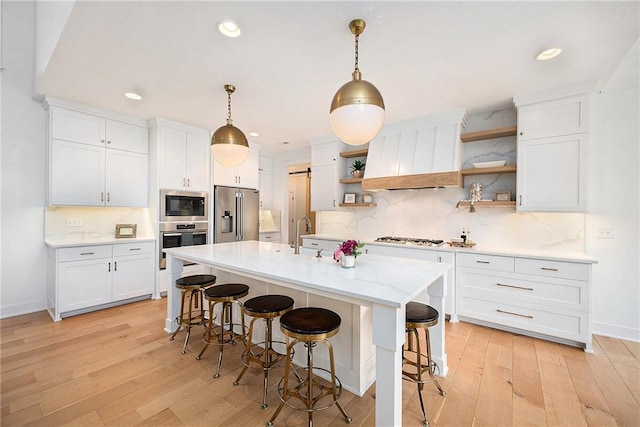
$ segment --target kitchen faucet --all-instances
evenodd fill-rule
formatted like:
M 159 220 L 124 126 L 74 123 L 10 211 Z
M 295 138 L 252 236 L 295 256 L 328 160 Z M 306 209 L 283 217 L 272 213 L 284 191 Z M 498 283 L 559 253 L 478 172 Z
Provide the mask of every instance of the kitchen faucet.
M 296 236 L 294 254 L 299 254 L 300 252 L 300 229 L 299 231 L 300 224 L 303 220 L 306 221 L 307 231 L 311 231 L 311 222 L 309 218 L 305 216 L 303 216 L 297 221 L 296 230 Z

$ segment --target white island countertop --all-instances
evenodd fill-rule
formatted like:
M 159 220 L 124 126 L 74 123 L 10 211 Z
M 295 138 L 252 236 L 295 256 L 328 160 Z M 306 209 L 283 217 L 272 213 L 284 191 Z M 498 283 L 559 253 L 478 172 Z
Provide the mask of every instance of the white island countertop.
M 351 330 L 358 342 L 372 342 L 375 346 L 375 368 L 368 384 L 375 379 L 376 389 L 376 426 L 402 426 L 402 348 L 405 338 L 405 304 L 412 300 L 423 301 L 427 293 L 430 305 L 444 314 L 444 299 L 446 295 L 446 275 L 451 266 L 422 260 L 370 255 L 358 256 L 355 268 L 343 268 L 328 255 L 316 259 L 316 251 L 301 249 L 301 254 L 295 255 L 289 245 L 252 241 L 226 243 L 166 249 L 167 257 L 167 269 L 173 282 L 181 277 L 183 262 L 194 262 L 215 269 L 231 272 L 312 294 L 316 294 L 357 305 L 371 308 L 371 323 Z M 443 376 L 448 370 L 445 348 L 444 320 L 430 328 L 433 359 L 440 367 Z M 180 294 L 174 286 L 168 290 L 167 313 L 164 330 L 171 333 L 175 328 L 174 320 L 179 312 Z M 361 381 L 369 367 L 369 362 L 353 358 L 351 370 L 359 372 Z M 358 389 L 353 383 L 350 387 L 343 381 L 346 388 Z
M 316 251 L 301 248 L 301 254 L 295 255 L 289 245 L 267 242 L 246 241 L 222 244 L 191 246 L 163 250 L 168 254 L 175 254 L 186 260 L 201 264 L 210 265 L 236 272 L 255 274 L 276 280 L 282 280 L 311 289 L 329 292 L 360 300 L 398 307 L 402 306 L 416 297 L 430 284 L 450 268 L 448 265 L 402 258 L 393 258 L 385 256 L 365 255 L 356 258 L 356 268 L 343 268 L 330 256 L 315 257 Z

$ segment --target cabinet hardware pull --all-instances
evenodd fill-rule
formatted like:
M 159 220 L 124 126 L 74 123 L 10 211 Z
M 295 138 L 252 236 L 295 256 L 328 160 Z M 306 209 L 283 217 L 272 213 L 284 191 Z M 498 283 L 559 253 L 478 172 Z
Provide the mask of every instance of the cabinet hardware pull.
M 111 272 L 111 262 L 109 262 L 108 265 L 108 272 Z
M 183 187 L 186 187 L 186 180 L 187 179 L 183 178 Z
M 442 258 L 440 257 L 438 257 L 438 263 L 441 263 L 442 262 Z
M 114 261 L 114 271 L 117 271 L 117 262 Z
M 320 245 L 317 243 L 311 243 L 311 245 L 316 246 Z
M 141 250 L 141 248 L 139 247 L 135 248 L 131 248 L 128 250 L 133 251 Z
M 488 261 L 487 261 L 476 260 L 476 263 L 489 264 L 491 263 Z
M 111 141 L 109 140 L 108 139 L 107 144 L 111 144 Z
M 81 256 L 88 255 L 92 255 L 96 253 L 93 252 L 81 252 L 80 254 Z
M 524 136 L 524 132 L 520 132 L 521 137 L 523 134 Z
M 107 192 L 107 202 L 110 202 L 110 194 L 111 193 Z
M 101 192 L 100 201 L 103 202 L 104 202 L 104 192 Z
M 551 268 L 541 267 L 541 270 L 552 271 L 558 272 L 557 271 L 559 270 L 556 268 Z
M 522 206 L 522 195 L 520 195 L 519 198 L 519 205 Z
M 534 291 L 534 288 L 524 287 L 513 285 L 498 283 L 496 283 L 497 286 L 514 288 L 524 290 Z
M 187 178 L 187 187 L 190 187 L 190 180 L 191 179 Z
M 507 311 L 499 310 L 501 309 L 496 309 L 497 312 L 501 313 L 508 314 L 525 318 L 533 319 L 533 316 L 516 313 Z
M 101 143 L 105 143 L 105 140 L 103 139 L 101 139 Z

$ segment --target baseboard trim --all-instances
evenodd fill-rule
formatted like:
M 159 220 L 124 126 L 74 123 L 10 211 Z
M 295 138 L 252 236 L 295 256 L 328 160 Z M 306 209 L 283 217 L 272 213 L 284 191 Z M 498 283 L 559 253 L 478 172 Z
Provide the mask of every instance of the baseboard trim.
M 623 326 L 616 325 L 600 322 L 592 322 L 592 333 L 596 335 L 600 335 L 609 337 L 619 339 L 636 342 L 640 342 L 640 329 L 636 329 Z
M 43 311 L 47 309 L 45 301 L 33 301 L 14 305 L 0 307 L 0 319 L 12 317 L 20 315 L 29 314 L 36 312 Z

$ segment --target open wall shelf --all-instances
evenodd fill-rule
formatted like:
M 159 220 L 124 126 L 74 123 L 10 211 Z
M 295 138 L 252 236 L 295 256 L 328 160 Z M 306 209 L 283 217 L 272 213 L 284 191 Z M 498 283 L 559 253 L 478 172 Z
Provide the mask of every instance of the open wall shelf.
M 517 126 L 511 126 L 509 127 L 504 127 L 481 131 L 471 132 L 465 133 L 460 135 L 460 138 L 463 143 L 476 141 L 483 140 L 491 139 L 517 135 Z

